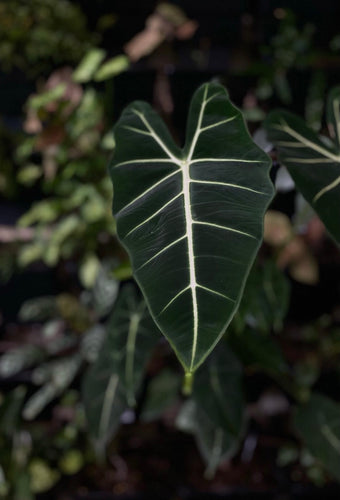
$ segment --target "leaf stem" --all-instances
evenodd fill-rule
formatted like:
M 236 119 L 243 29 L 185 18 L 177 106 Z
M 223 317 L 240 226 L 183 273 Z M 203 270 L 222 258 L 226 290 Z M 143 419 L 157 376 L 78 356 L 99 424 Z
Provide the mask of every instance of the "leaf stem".
M 184 376 L 182 388 L 182 391 L 183 395 L 188 396 L 190 396 L 192 393 L 193 384 L 194 380 L 194 376 L 193 372 L 186 372 Z

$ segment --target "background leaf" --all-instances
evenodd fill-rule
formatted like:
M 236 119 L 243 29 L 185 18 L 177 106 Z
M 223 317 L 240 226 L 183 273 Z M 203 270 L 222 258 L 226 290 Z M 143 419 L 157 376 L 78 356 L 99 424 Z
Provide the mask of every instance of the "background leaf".
M 244 397 L 242 383 L 242 366 L 238 359 L 228 347 L 223 342 L 211 356 L 205 365 L 196 372 L 192 397 L 216 426 L 221 428 L 226 432 L 238 436 L 244 424 Z
M 102 453 L 105 446 L 116 430 L 119 424 L 121 414 L 128 405 L 135 405 L 137 392 L 140 386 L 146 364 L 159 338 L 159 333 L 149 314 L 144 301 L 139 298 L 136 289 L 133 285 L 129 284 L 123 288 L 118 298 L 111 316 L 108 322 L 106 336 L 96 361 L 90 368 L 83 379 L 83 398 L 89 429 L 95 440 L 97 452 Z
M 129 68 L 130 62 L 128 57 L 124 55 L 120 55 L 111 59 L 103 64 L 98 70 L 95 75 L 94 79 L 97 81 L 102 81 L 114 77 Z
M 273 374 L 288 373 L 288 366 L 285 361 L 282 353 L 279 347 L 273 338 L 267 335 L 264 335 L 251 328 L 247 328 L 241 332 L 233 332 L 228 335 L 228 342 L 244 364 L 258 367 L 266 372 Z
M 239 442 L 232 434 L 224 432 L 222 428 L 216 426 L 202 410 L 202 409 L 194 400 L 190 399 L 183 405 L 179 414 L 176 420 L 176 425 L 179 430 L 193 434 L 195 438 L 198 448 L 206 466 L 205 476 L 211 479 L 214 475 L 221 461 L 232 457 L 237 450 Z
M 182 430 L 194 434 L 201 454 L 207 465 L 206 476 L 212 478 L 221 460 L 232 456 L 236 451 L 244 429 L 245 419 L 245 413 L 244 398 L 242 386 L 242 366 L 236 357 L 227 346 L 224 344 L 219 346 L 209 359 L 207 363 L 198 370 L 195 376 L 192 398 L 184 404 L 177 418 L 177 426 Z
M 234 319 L 234 324 L 237 329 L 242 329 L 247 325 L 263 333 L 268 333 L 272 330 L 276 331 L 280 330 L 289 305 L 290 291 L 289 282 L 283 273 L 273 261 L 268 260 L 263 263 L 254 265 L 249 275 L 239 307 Z
M 147 390 L 146 397 L 140 417 L 144 421 L 151 421 L 161 417 L 161 416 L 178 398 L 180 386 L 180 379 L 179 375 L 168 369 L 165 369 L 150 381 Z
M 96 48 L 89 51 L 83 58 L 74 72 L 72 76 L 74 81 L 80 83 L 84 83 L 90 81 L 98 67 L 105 57 L 106 54 L 104 50 Z
M 301 436 L 310 452 L 318 459 L 335 479 L 340 480 L 340 405 L 329 398 L 320 394 L 314 393 L 305 405 L 298 407 L 295 415 L 294 422 L 297 432 Z
M 279 153 L 279 159 L 288 169 L 298 189 L 315 210 L 335 240 L 340 244 L 340 210 L 339 206 L 340 192 L 340 87 L 334 87 L 328 97 L 326 122 L 333 142 L 327 144 L 324 139 L 307 126 L 303 119 L 291 113 L 284 111 L 274 111 L 269 114 L 265 122 L 269 140 L 274 143 Z

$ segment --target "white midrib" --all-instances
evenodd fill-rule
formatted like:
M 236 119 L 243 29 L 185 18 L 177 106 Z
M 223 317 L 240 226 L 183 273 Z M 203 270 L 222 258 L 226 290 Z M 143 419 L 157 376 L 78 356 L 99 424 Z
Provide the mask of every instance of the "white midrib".
M 193 372 L 197 348 L 199 319 L 198 316 L 197 291 L 198 284 L 196 280 L 195 258 L 193 236 L 193 227 L 194 221 L 192 216 L 191 207 L 190 184 L 193 180 L 190 177 L 190 167 L 194 151 L 199 137 L 202 131 L 212 128 L 212 126 L 202 127 L 203 118 L 206 105 L 211 100 L 219 94 L 214 94 L 207 99 L 208 85 L 206 85 L 204 91 L 202 103 L 195 132 L 192 140 L 188 154 L 186 159 L 181 160 L 172 154 L 172 153 L 156 133 L 145 118 L 143 114 L 137 110 L 133 110 L 135 114 L 140 117 L 148 132 L 154 139 L 173 162 L 180 167 L 182 176 L 185 217 L 186 232 L 184 236 L 187 240 L 189 272 L 189 284 L 188 289 L 190 288 L 192 296 L 193 316 L 193 339 L 189 372 Z M 226 123 L 236 118 L 235 116 L 214 124 L 214 126 Z
M 191 358 L 190 371 L 193 367 L 193 365 L 197 347 L 198 323 L 198 311 L 196 290 L 197 284 L 196 280 L 195 261 L 194 253 L 193 234 L 192 228 L 193 224 L 191 209 L 190 186 L 190 176 L 189 172 L 190 160 L 183 161 L 181 169 L 182 169 L 183 191 L 184 204 L 186 227 L 186 232 L 188 249 L 189 271 L 190 275 L 189 277 L 190 281 L 189 285 L 192 293 L 193 315 L 193 340 Z
M 191 294 L 192 294 L 193 316 L 193 339 L 191 355 L 190 370 L 191 372 L 193 370 L 197 347 L 198 335 L 198 316 L 197 293 L 197 287 L 195 263 L 195 259 L 193 237 L 193 221 L 191 209 L 190 184 L 190 166 L 192 158 L 198 138 L 201 132 L 201 127 L 205 108 L 207 101 L 207 93 L 208 87 L 206 84 L 204 92 L 203 100 L 199 115 L 196 129 L 187 158 L 181 162 L 182 177 L 183 183 L 183 191 L 187 239 L 188 247 L 189 273 Z

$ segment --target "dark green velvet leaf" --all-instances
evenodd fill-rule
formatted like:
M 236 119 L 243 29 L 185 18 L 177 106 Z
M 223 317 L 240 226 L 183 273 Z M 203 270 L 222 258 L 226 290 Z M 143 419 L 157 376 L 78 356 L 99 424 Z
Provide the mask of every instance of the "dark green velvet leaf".
M 218 342 L 237 309 L 248 273 L 262 240 L 264 213 L 273 195 L 273 189 L 269 177 L 270 159 L 252 140 L 246 128 L 241 112 L 232 105 L 223 86 L 216 84 L 205 84 L 195 93 L 190 106 L 185 146 L 182 150 L 176 146 L 164 123 L 148 104 L 137 101 L 127 107 L 115 127 L 116 148 L 110 171 L 114 189 L 113 213 L 116 219 L 118 236 L 129 254 L 135 277 L 142 290 L 154 320 L 171 344 L 186 371 L 194 372 Z

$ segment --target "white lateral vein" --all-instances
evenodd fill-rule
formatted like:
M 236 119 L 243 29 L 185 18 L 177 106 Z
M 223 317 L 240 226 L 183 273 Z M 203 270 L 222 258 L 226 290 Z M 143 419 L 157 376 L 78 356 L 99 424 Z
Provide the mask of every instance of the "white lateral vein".
M 208 292 L 209 293 L 214 294 L 234 303 L 235 303 L 235 300 L 230 298 L 230 297 L 217 291 L 204 286 L 199 284 L 197 284 L 197 287 L 202 289 Z
M 204 113 L 205 108 L 208 101 L 207 100 L 207 86 L 205 86 L 203 100 L 200 111 L 197 123 L 196 129 L 194 134 L 189 152 L 187 157 L 188 169 L 192 158 L 194 150 L 196 146 L 199 136 L 201 132 L 201 127 L 203 119 Z
M 149 134 L 150 134 L 163 150 L 172 160 L 172 161 L 178 165 L 180 165 L 180 159 L 173 155 L 166 145 L 162 140 L 157 134 L 153 128 L 149 123 L 143 114 L 137 110 L 133 109 L 132 111 L 139 117 L 147 129 Z
M 122 208 L 116 215 L 116 216 L 125 210 L 147 194 L 156 188 L 164 182 L 182 170 L 178 169 L 177 170 L 173 172 L 165 177 L 164 177 L 154 184 L 147 189 Z
M 212 223 L 201 221 L 193 221 L 193 224 L 203 225 L 229 231 L 237 233 L 244 235 L 253 239 L 257 239 L 256 237 L 246 232 L 242 231 L 226 226 L 224 226 Z
M 176 240 L 175 240 L 163 248 L 149 259 L 144 263 L 137 269 L 136 268 L 136 272 L 143 268 L 144 267 L 162 254 L 175 245 L 179 242 L 186 238 L 187 236 L 185 233 L 184 235 Z
M 248 163 L 259 163 L 262 161 L 260 160 L 250 160 L 235 158 L 201 158 L 199 159 L 195 159 L 190 162 L 192 164 L 196 163 L 209 162 L 213 162 L 222 163 L 229 162 Z
M 179 292 L 167 303 L 165 307 L 163 307 L 163 308 L 159 314 L 161 315 L 172 303 L 184 293 L 188 290 L 190 289 L 190 285 L 189 285 L 183 289 Z
M 204 184 L 213 185 L 224 186 L 245 190 L 256 193 L 257 194 L 266 195 L 267 193 L 243 186 L 235 184 L 216 181 L 207 181 L 203 180 L 191 179 L 191 182 L 194 183 Z
M 126 165 L 133 164 L 139 164 L 158 163 L 173 163 L 171 159 L 161 158 L 159 159 L 141 159 L 129 160 L 122 162 L 119 163 L 113 166 L 116 168 Z
M 328 158 L 332 159 L 333 161 L 340 162 L 340 155 L 335 155 L 328 150 L 317 144 L 316 144 L 297 132 L 293 129 L 284 121 L 280 124 L 272 127 L 276 129 L 287 133 L 300 141 L 305 144 L 313 150 L 317 151 Z
M 131 126 L 126 125 L 122 127 L 126 129 L 142 135 L 152 136 L 151 135 L 151 133 L 147 131 Z
M 313 201 L 314 203 L 320 199 L 324 194 L 333 189 L 340 184 L 340 175 L 339 177 L 329 184 L 322 189 L 314 196 Z
M 223 92 L 218 92 L 212 95 L 208 98 L 205 98 L 203 101 L 202 105 L 206 105 L 212 100 L 216 97 L 223 94 L 221 93 Z M 206 90 L 205 92 L 205 96 L 207 94 Z M 204 89 L 207 90 L 207 89 L 208 88 Z
M 237 116 L 237 115 L 234 116 L 229 118 L 212 124 L 204 127 L 200 129 L 200 132 L 204 132 L 205 131 L 216 127 L 234 120 Z
M 144 220 L 139 224 L 130 230 L 125 236 L 126 237 L 133 233 L 136 230 L 152 219 L 165 209 L 166 207 L 172 203 L 177 199 L 184 193 L 182 191 L 179 193 L 174 197 L 166 203 L 159 209 L 146 219 Z

